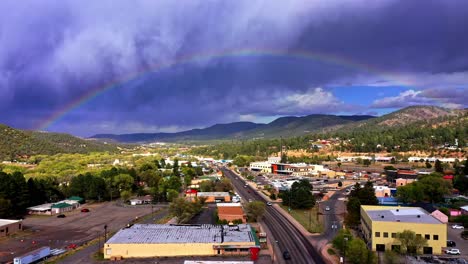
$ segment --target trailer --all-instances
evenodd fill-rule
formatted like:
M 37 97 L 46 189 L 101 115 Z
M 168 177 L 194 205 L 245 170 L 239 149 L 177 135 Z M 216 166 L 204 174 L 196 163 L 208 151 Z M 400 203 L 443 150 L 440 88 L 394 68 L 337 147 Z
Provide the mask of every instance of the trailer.
M 46 258 L 51 255 L 50 247 L 42 247 L 37 249 L 23 255 L 19 257 L 14 258 L 14 264 L 27 264 L 35 262 Z

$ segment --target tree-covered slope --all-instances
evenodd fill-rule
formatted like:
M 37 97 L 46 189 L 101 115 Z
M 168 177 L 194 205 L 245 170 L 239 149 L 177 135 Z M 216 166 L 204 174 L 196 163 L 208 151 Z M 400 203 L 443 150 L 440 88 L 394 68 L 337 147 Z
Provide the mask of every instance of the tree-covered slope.
M 84 153 L 96 151 L 115 151 L 117 150 L 116 146 L 107 144 L 92 140 L 81 139 L 67 134 L 27 131 L 16 129 L 0 124 L 0 160 L 13 160 L 19 158 L 39 154 L 75 153 Z

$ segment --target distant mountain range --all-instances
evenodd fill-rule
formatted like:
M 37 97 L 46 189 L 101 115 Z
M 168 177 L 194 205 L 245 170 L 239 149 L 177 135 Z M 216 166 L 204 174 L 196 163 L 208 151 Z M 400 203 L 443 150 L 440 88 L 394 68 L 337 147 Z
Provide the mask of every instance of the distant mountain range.
M 234 139 L 274 138 L 282 136 L 287 137 L 298 136 L 314 132 L 318 132 L 327 127 L 340 126 L 350 123 L 370 119 L 375 117 L 366 115 L 360 116 L 346 116 L 324 115 L 307 115 L 309 116 L 297 117 L 292 116 L 279 118 L 267 124 L 259 124 L 251 122 L 237 122 L 225 124 L 218 124 L 202 129 L 194 129 L 186 131 L 173 133 L 145 133 L 123 134 L 119 135 L 111 134 L 98 134 L 90 137 L 96 139 L 103 139 L 129 143 L 143 143 L 159 141 L 164 141 L 168 142 L 181 141 L 213 140 Z
M 118 135 L 112 134 L 98 134 L 90 137 L 96 139 L 103 139 L 129 143 L 145 143 L 159 141 L 167 142 L 184 141 L 216 140 L 239 139 L 250 139 L 271 138 L 300 136 L 313 133 L 319 133 L 335 131 L 341 128 L 350 130 L 359 129 L 372 129 L 378 127 L 389 127 L 405 125 L 415 122 L 453 116 L 466 112 L 466 110 L 454 110 L 433 106 L 411 106 L 380 117 L 365 115 L 341 116 L 343 115 L 326 115 L 316 114 L 299 117 L 291 116 L 279 118 L 267 124 L 260 124 L 249 122 L 239 122 L 224 124 L 218 124 L 202 129 L 196 129 L 174 133 L 147 133 L 125 134 Z
M 195 129 L 174 133 L 142 133 L 117 135 L 111 134 L 99 134 L 87 139 L 78 138 L 68 134 L 19 130 L 0 124 L 0 160 L 11 160 L 38 154 L 77 153 L 87 153 L 97 151 L 108 151 L 113 152 L 118 150 L 117 145 L 101 141 L 109 141 L 131 143 L 146 143 L 158 141 L 164 142 L 191 141 L 205 141 L 239 139 L 266 139 L 283 137 L 287 138 L 311 134 L 338 131 L 348 133 L 352 132 L 367 133 L 367 131 L 380 131 L 386 128 L 400 127 L 414 124 L 419 126 L 423 123 L 431 127 L 446 126 L 455 121 L 465 123 L 468 115 L 468 109 L 454 110 L 431 106 L 413 106 L 396 111 L 380 117 L 376 117 L 365 115 L 357 116 L 311 115 L 299 117 L 281 117 L 267 124 L 258 124 L 250 122 L 238 122 L 226 124 L 218 124 L 202 129 Z

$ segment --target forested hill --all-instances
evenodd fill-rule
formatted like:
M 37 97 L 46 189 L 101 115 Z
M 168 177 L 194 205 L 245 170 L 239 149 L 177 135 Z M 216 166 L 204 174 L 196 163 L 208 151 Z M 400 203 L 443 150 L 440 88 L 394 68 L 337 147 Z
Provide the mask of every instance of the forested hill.
M 466 151 L 468 142 L 468 110 L 450 110 L 437 107 L 426 107 L 421 106 L 407 108 L 381 117 L 350 124 L 328 132 L 316 133 L 311 133 L 305 136 L 283 138 L 283 144 L 287 149 L 294 150 L 300 149 L 314 151 L 312 147 L 315 141 L 319 139 L 332 139 L 333 143 L 330 150 L 357 152 L 399 152 L 436 149 L 446 144 L 454 145 L 456 138 L 461 151 Z M 233 158 L 238 155 L 259 156 L 265 157 L 279 152 L 280 139 L 262 139 L 256 140 L 227 142 L 217 145 L 198 148 L 194 150 L 194 154 L 203 155 L 214 155 L 221 158 Z
M 163 141 L 184 141 L 207 140 L 240 139 L 253 139 L 272 138 L 300 136 L 322 131 L 327 128 L 337 128 L 344 125 L 374 118 L 373 116 L 363 115 L 343 116 L 316 114 L 312 115 L 298 117 L 294 116 L 282 117 L 275 120 L 267 124 L 258 124 L 250 122 L 238 122 L 226 124 L 217 124 L 208 128 L 192 130 L 174 133 L 142 133 L 115 135 L 113 134 L 100 134 L 90 137 L 101 139 L 111 139 L 120 142 L 140 142 Z
M 433 121 L 437 123 L 438 122 L 444 119 L 455 118 L 458 116 L 462 116 L 467 113 L 467 109 L 450 109 L 434 106 L 411 106 L 382 116 L 374 119 L 365 120 L 356 124 L 356 126 L 349 126 L 352 127 L 361 127 L 365 129 L 370 130 L 376 129 L 384 127 L 391 127 L 402 126 L 417 122 L 425 121 L 429 122 Z
M 29 131 L 25 131 L 13 128 L 0 124 L 0 160 L 13 160 L 19 157 L 23 157 L 40 154 L 75 153 L 85 153 L 97 151 L 117 151 L 117 147 L 114 145 L 107 144 L 93 140 L 87 140 L 78 138 L 67 134 Z

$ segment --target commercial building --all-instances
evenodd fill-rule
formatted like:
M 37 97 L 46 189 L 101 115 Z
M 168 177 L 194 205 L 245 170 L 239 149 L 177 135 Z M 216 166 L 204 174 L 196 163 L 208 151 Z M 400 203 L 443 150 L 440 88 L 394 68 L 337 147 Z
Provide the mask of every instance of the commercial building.
M 122 229 L 107 241 L 104 246 L 104 259 L 163 257 L 188 256 L 206 256 L 229 255 L 250 255 L 254 260 L 258 255 L 259 245 L 259 241 L 250 225 L 244 224 L 230 226 L 226 225 L 170 225 L 148 224 L 138 224 L 130 227 Z
M 84 200 L 83 198 L 75 196 L 72 196 L 65 200 L 59 201 L 61 202 L 52 203 L 48 203 L 34 206 L 27 208 L 29 214 L 44 215 L 49 215 L 60 214 L 66 212 L 71 211 L 79 207 Z
M 247 222 L 247 217 L 242 208 L 241 204 L 239 203 L 218 203 L 217 206 L 218 212 L 218 216 L 220 220 L 225 220 L 231 223 L 235 220 L 241 220 L 243 224 Z
M 228 192 L 197 192 L 196 195 L 198 198 L 202 197 L 206 197 L 206 203 L 223 202 L 230 202 L 231 200 L 231 198 Z
M 23 229 L 22 222 L 22 220 L 16 220 L 0 219 L 0 237 L 3 237 L 8 236 L 19 231 Z
M 409 230 L 415 232 L 417 236 L 421 236 L 427 239 L 428 245 L 424 247 L 422 253 L 427 254 L 442 254 L 442 248 L 446 246 L 447 236 L 447 226 L 421 208 L 417 207 L 381 206 L 361 206 L 361 228 L 368 245 L 371 249 L 376 251 L 395 250 L 400 248 L 400 244 L 396 237 L 398 232 Z

